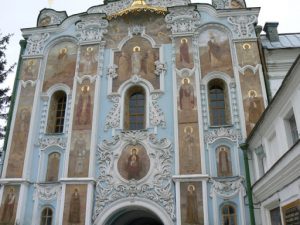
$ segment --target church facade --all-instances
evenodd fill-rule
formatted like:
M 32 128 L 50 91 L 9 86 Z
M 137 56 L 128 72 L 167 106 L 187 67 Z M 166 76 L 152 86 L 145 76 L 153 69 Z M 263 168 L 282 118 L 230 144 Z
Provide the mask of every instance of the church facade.
M 252 198 L 247 198 L 247 183 L 244 159 L 240 146 L 254 127 L 268 103 L 260 49 L 255 27 L 260 8 L 247 8 L 244 2 L 239 0 L 225 1 L 214 0 L 211 4 L 193 4 L 188 0 L 121 0 L 117 1 L 107 1 L 102 5 L 92 7 L 83 13 L 69 16 L 64 12 L 47 9 L 40 11 L 36 27 L 21 30 L 25 39 L 22 43 L 19 67 L 17 75 L 14 104 L 1 180 L 0 204 L 0 224 L 41 225 L 67 224 L 72 225 L 137 225 L 141 224 L 156 225 L 244 225 L 253 224 Z

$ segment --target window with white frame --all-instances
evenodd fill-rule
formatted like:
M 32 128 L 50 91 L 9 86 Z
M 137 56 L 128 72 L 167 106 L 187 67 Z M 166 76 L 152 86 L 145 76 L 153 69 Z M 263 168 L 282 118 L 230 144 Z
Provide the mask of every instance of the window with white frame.
M 67 98 L 66 93 L 63 91 L 58 91 L 53 94 L 51 98 L 50 105 L 48 113 L 47 132 L 48 133 L 63 133 L 63 132 L 65 117 L 66 102 Z
M 138 86 L 134 86 L 127 90 L 124 103 L 124 128 L 127 130 L 140 130 L 145 129 L 146 117 L 146 96 L 145 91 L 142 87 Z

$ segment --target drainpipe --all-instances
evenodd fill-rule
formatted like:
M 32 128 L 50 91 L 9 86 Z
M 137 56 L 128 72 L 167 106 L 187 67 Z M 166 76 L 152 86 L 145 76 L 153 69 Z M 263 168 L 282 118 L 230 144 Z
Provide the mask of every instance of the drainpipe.
M 14 84 L 12 93 L 11 98 L 10 106 L 8 116 L 7 122 L 6 133 L 5 135 L 2 156 L 1 174 L 2 176 L 2 173 L 3 165 L 6 154 L 8 138 L 10 133 L 11 127 L 11 122 L 14 109 L 15 105 L 15 100 L 16 98 L 19 81 L 21 64 L 22 60 L 22 56 L 24 53 L 26 46 L 27 43 L 26 40 L 21 40 L 19 43 L 21 47 L 17 68 Z
M 252 189 L 250 175 L 249 165 L 248 161 L 248 157 L 247 153 L 248 149 L 248 144 L 246 143 L 244 143 L 240 145 L 241 150 L 242 148 L 244 159 L 245 169 L 246 177 L 247 195 L 249 204 L 250 222 L 251 225 L 255 225 L 255 220 L 254 211 Z

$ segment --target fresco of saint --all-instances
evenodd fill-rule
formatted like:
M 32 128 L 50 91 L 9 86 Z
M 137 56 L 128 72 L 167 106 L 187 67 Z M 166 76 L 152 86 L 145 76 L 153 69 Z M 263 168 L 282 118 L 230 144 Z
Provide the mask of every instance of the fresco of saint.
M 7 194 L 5 198 L 1 220 L 1 222 L 11 223 L 13 219 L 15 203 L 16 199 L 15 190 L 14 188 L 10 188 L 8 193 Z
M 80 195 L 77 188 L 75 188 L 73 193 L 72 194 L 70 202 L 69 215 L 68 219 L 69 225 L 73 225 L 80 224 Z
M 191 86 L 190 81 L 188 78 L 184 78 L 180 87 L 179 93 L 179 97 L 180 109 L 183 110 L 189 110 L 193 109 L 195 104 L 194 89 L 192 85 Z
M 139 158 L 137 149 L 133 148 L 131 151 L 131 155 L 128 158 L 127 165 L 128 179 L 139 179 L 140 167 L 140 160 Z

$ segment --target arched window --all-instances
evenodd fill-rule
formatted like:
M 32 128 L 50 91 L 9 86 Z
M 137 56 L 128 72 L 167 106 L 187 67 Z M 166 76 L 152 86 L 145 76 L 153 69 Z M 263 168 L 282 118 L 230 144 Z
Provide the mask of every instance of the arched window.
M 44 209 L 41 214 L 41 221 L 40 225 L 52 225 L 53 213 L 52 209 L 51 209 L 47 207 L 47 208 Z
M 125 109 L 124 128 L 130 130 L 138 130 L 145 129 L 145 113 L 146 101 L 145 92 L 143 88 L 138 86 L 136 86 L 129 89 L 126 94 L 125 103 Z
M 222 225 L 235 225 L 237 224 L 236 211 L 235 207 L 231 205 L 224 205 L 222 208 Z
M 211 81 L 210 81 L 208 85 L 209 93 L 208 92 L 209 98 L 210 122 L 212 126 L 215 126 L 226 125 L 230 124 L 229 101 L 228 103 L 227 87 L 224 82 L 220 79 L 215 79 Z
M 230 150 L 228 147 L 224 146 L 220 146 L 219 148 L 218 146 L 216 153 L 217 151 L 217 167 L 218 175 L 219 177 L 232 176 L 232 170 L 231 161 Z
M 54 182 L 58 181 L 59 173 L 60 158 L 60 154 L 56 152 L 49 154 L 48 159 L 47 171 L 46 178 L 46 182 Z
M 62 133 L 63 131 L 64 126 L 65 112 L 67 96 L 66 96 L 65 92 L 61 91 L 56 91 L 52 96 L 49 109 L 48 116 L 47 133 Z

